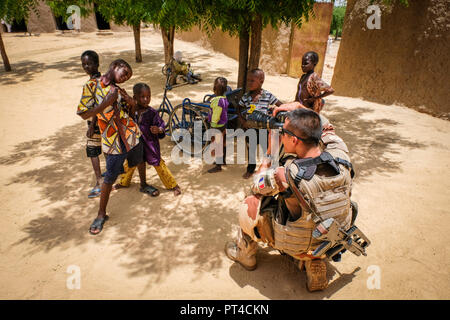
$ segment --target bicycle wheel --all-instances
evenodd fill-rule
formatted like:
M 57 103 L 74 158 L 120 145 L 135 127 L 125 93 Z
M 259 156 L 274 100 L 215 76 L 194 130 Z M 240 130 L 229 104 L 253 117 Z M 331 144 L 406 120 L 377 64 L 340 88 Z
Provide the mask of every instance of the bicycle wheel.
M 157 110 L 158 114 L 164 122 L 165 124 L 165 132 L 167 136 L 169 133 L 169 124 L 170 112 L 165 108 L 161 105 L 159 109 Z
M 204 141 L 203 136 L 208 127 L 205 116 L 201 113 L 199 109 L 189 103 L 185 105 L 181 104 L 175 107 L 169 118 L 169 128 L 172 139 L 180 149 L 192 156 L 202 154 L 210 142 L 211 141 Z

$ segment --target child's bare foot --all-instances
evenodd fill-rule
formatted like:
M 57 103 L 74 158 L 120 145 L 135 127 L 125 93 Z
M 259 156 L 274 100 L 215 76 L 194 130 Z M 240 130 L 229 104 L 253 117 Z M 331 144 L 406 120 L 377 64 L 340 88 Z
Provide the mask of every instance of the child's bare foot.
M 174 196 L 177 196 L 181 194 L 181 190 L 179 186 L 177 184 L 177 186 L 173 188 Z

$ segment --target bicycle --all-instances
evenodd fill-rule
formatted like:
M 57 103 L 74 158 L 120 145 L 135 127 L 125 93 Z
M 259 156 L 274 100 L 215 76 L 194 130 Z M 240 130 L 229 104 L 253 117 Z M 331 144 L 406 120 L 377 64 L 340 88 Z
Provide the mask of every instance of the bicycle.
M 203 140 L 204 132 L 210 128 L 209 124 L 207 120 L 212 111 L 210 105 L 210 100 L 215 96 L 211 94 L 206 94 L 201 103 L 192 102 L 189 98 L 185 98 L 182 103 L 173 108 L 168 120 L 169 134 L 174 142 L 184 151 L 194 155 L 201 153 L 206 149 L 210 142 L 209 140 Z M 225 95 L 229 102 L 228 115 L 228 122 L 230 123 L 238 118 L 237 111 L 238 102 L 242 94 L 242 89 L 230 90 Z M 184 139 L 188 137 L 190 139 L 187 144 Z

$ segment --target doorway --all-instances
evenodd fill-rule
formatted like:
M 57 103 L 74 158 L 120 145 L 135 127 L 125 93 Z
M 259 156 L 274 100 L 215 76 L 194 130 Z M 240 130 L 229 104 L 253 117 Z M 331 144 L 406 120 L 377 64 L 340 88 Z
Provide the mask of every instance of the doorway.
M 94 4 L 94 10 L 97 23 L 97 26 L 98 30 L 108 30 L 110 29 L 110 25 L 109 22 L 105 20 L 98 10 L 98 8 L 97 4 Z

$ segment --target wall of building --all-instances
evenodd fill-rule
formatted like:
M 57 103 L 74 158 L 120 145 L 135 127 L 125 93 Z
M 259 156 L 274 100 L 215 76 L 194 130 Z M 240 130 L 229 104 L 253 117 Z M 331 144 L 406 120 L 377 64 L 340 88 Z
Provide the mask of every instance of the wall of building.
M 332 3 L 316 3 L 314 7 L 314 16 L 311 16 L 308 22 L 305 21 L 300 29 L 295 27 L 281 25 L 278 29 L 274 29 L 270 25 L 263 29 L 260 67 L 267 72 L 273 74 L 288 74 L 292 76 L 297 77 L 301 75 L 301 58 L 304 53 L 312 50 L 318 52 L 320 57 L 319 65 L 316 71 L 321 74 L 323 68 L 323 64 L 330 27 L 332 15 Z M 239 41 L 237 37 L 231 37 L 226 33 L 219 31 L 215 31 L 209 36 L 205 33 L 200 31 L 198 27 L 194 27 L 190 31 L 176 32 L 176 38 L 185 41 L 197 42 L 201 45 L 222 53 L 234 59 L 238 60 L 239 50 Z
M 51 33 L 56 31 L 57 27 L 54 16 L 49 6 L 45 2 L 41 0 L 38 4 L 37 9 L 40 15 L 37 15 L 34 11 L 30 11 L 29 18 L 27 24 L 28 32 L 33 33 Z M 93 13 L 86 17 L 81 17 L 80 25 L 82 32 L 97 32 L 98 30 L 97 21 L 95 15 Z M 118 25 L 112 22 L 110 22 L 111 31 L 121 32 L 124 31 L 132 31 L 131 27 L 124 25 Z
M 388 104 L 396 103 L 416 108 L 421 111 L 445 118 L 449 118 L 450 112 L 450 97 L 449 93 L 450 73 L 450 2 L 446 0 L 410 0 L 407 8 L 397 4 L 393 7 L 381 6 L 381 29 L 368 30 L 366 23 L 369 14 L 365 13 L 370 0 L 348 0 L 342 38 L 333 76 L 332 85 L 338 95 L 363 98 L 371 101 Z
M 319 62 L 315 69 L 318 74 L 322 75 L 328 39 L 329 38 L 333 7 L 333 3 L 316 3 L 314 7 L 314 17 L 311 17 L 309 21 L 304 23 L 301 28 L 292 28 L 291 42 L 290 49 L 290 54 L 287 67 L 287 72 L 289 76 L 295 77 L 299 77 L 302 75 L 301 64 L 304 53 L 311 51 L 317 52 L 319 56 Z
M 33 33 L 51 33 L 55 32 L 57 28 L 55 20 L 52 12 L 49 6 L 42 1 L 39 1 L 37 7 L 39 13 L 39 17 L 33 10 L 30 11 L 29 18 L 27 22 L 27 26 L 28 32 Z

